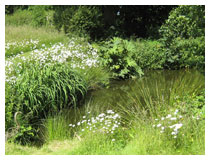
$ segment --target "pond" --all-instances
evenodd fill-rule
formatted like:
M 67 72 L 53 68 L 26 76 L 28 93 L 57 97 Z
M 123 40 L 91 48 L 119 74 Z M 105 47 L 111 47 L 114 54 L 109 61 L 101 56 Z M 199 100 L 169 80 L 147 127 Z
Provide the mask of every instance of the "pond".
M 67 138 L 73 135 L 77 129 L 76 126 L 72 131 L 69 126 L 70 123 L 75 124 L 79 121 L 85 116 L 89 115 L 89 118 L 98 116 L 100 113 L 104 113 L 108 110 L 112 110 L 118 113 L 122 116 L 124 122 L 129 121 L 134 118 L 133 115 L 143 116 L 142 115 L 143 112 L 148 117 L 154 116 L 156 112 L 159 113 L 165 111 L 167 112 L 173 106 L 177 99 L 177 98 L 181 98 L 187 95 L 191 95 L 199 93 L 205 89 L 205 76 L 199 72 L 195 70 L 155 70 L 151 71 L 145 71 L 143 78 L 125 80 L 123 81 L 112 81 L 108 87 L 90 91 L 88 92 L 84 101 L 79 107 L 65 110 L 58 115 L 50 117 L 52 119 L 48 119 L 47 126 L 51 126 L 50 130 L 50 134 L 48 133 L 49 139 L 53 139 L 57 138 L 58 134 L 63 138 Z M 56 133 L 61 129 L 56 129 L 60 123 L 62 128 L 61 133 Z
M 99 90 L 93 91 L 88 93 L 86 100 L 86 104 L 91 102 L 93 104 L 97 104 L 101 106 L 101 108 L 105 108 L 109 106 L 114 106 L 119 103 L 122 99 L 131 94 L 135 94 L 138 90 L 145 89 L 150 93 L 154 100 L 158 98 L 155 96 L 161 96 L 168 100 L 169 100 L 172 95 L 180 96 L 184 96 L 186 94 L 198 93 L 205 88 L 205 79 L 204 75 L 199 72 L 195 70 L 155 70 L 151 71 L 146 71 L 143 77 L 139 79 L 135 79 L 120 81 L 115 81 L 111 82 L 109 88 L 104 88 Z

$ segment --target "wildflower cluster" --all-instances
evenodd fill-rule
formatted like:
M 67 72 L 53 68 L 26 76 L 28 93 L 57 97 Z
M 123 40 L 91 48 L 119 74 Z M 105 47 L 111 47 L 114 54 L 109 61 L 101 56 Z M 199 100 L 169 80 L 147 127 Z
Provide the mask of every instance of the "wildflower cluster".
M 98 58 L 97 51 L 89 44 L 85 47 L 81 45 L 77 44 L 73 41 L 70 41 L 68 45 L 67 45 L 60 43 L 55 44 L 48 48 L 43 44 L 43 48 L 32 50 L 30 54 L 26 56 L 19 54 L 15 56 L 11 57 L 5 61 L 6 81 L 10 83 L 15 83 L 16 79 L 20 76 L 23 69 L 23 65 L 30 64 L 28 65 L 35 63 L 33 62 L 38 62 L 41 66 L 45 67 L 46 66 L 53 65 L 56 63 L 61 63 L 72 62 L 68 64 L 73 68 L 78 68 L 85 69 L 85 67 L 97 66 L 98 64 Z M 7 44 L 6 46 L 8 49 L 11 45 L 12 44 Z
M 160 129 L 160 133 L 164 133 L 164 132 L 168 134 L 174 138 L 176 139 L 179 133 L 179 131 L 182 127 L 183 126 L 182 119 L 183 119 L 182 115 L 178 114 L 179 110 L 176 109 L 172 114 L 169 114 L 165 117 L 161 117 L 160 119 L 156 119 L 154 120 L 158 122 L 158 123 L 153 125 L 153 127 L 155 127 L 159 129 Z
M 9 57 L 20 54 L 25 53 L 23 52 L 33 50 L 37 48 L 38 48 L 39 42 L 40 44 L 39 40 L 35 40 L 29 39 L 31 40 L 25 40 L 18 42 L 6 42 L 5 45 L 5 52 L 7 57 Z
M 81 132 L 91 132 L 95 133 L 96 132 L 105 134 L 109 134 L 114 135 L 114 133 L 119 126 L 120 124 L 120 115 L 111 110 L 108 110 L 104 113 L 102 113 L 95 117 L 90 118 L 86 118 L 89 117 L 83 116 L 83 119 L 75 124 L 70 124 L 69 126 L 73 128 L 77 126 L 77 127 L 80 126 L 81 128 Z M 112 140 L 113 141 L 115 141 L 114 137 Z M 88 112 L 88 114 L 89 116 L 90 112 Z

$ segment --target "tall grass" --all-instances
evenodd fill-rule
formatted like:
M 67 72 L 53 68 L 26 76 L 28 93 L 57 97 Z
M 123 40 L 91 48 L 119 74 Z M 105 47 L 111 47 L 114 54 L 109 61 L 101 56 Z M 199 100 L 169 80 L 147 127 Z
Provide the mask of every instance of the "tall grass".
M 26 25 L 30 25 L 32 21 L 31 16 L 32 18 L 32 12 L 31 12 L 27 10 L 17 10 L 14 14 L 10 15 L 7 15 L 6 13 L 5 18 L 5 23 L 6 25 L 19 26 L 24 24 Z
M 176 103 L 178 99 L 180 101 L 185 101 L 185 97 L 189 95 L 199 95 L 203 91 L 205 86 L 204 81 L 204 76 L 197 71 L 191 72 L 182 70 L 184 71 L 162 71 L 158 72 L 150 73 L 146 73 L 144 78 L 134 81 L 129 85 L 130 89 L 126 94 L 122 95 L 119 102 L 115 108 L 124 115 L 125 113 L 128 123 L 132 119 L 137 119 L 142 116 L 145 117 L 155 118 L 160 114 L 165 113 L 169 110 L 178 107 Z
M 61 110 L 60 112 L 53 114 L 49 114 L 47 117 L 44 121 L 44 129 L 43 131 L 45 132 L 44 135 L 46 141 L 49 142 L 56 140 L 61 140 L 72 139 L 75 135 L 77 128 L 73 129 L 72 130 L 69 126 L 70 123 L 75 123 L 81 119 L 84 114 L 84 109 L 77 106 L 77 108 L 73 108 Z
M 23 127 L 23 130 L 19 133 L 24 132 L 24 127 L 31 126 L 37 128 L 37 124 L 41 119 L 46 118 L 49 113 L 54 113 L 64 108 L 72 107 L 76 107 L 79 101 L 85 96 L 86 90 L 86 83 L 79 74 L 74 71 L 66 64 L 61 65 L 57 64 L 57 65 L 46 66 L 42 68 L 40 64 L 35 64 L 27 66 L 23 66 L 25 67 L 24 71 L 13 86 L 13 92 L 10 92 L 10 90 L 6 90 L 8 93 L 6 99 L 6 110 L 8 117 L 6 117 L 8 123 L 6 123 L 6 129 L 14 126 L 7 126 L 9 125 L 14 124 L 13 119 L 10 115 L 18 111 L 24 115 L 21 126 Z M 35 132 L 34 135 L 28 136 L 20 134 L 18 138 L 22 137 L 24 142 L 28 137 L 32 137 L 36 135 Z
M 6 25 L 5 30 L 5 38 L 6 42 L 11 41 L 19 41 L 32 39 L 35 40 L 40 40 L 40 43 L 44 43 L 44 44 L 48 43 L 63 42 L 66 40 L 67 40 L 67 38 L 63 32 L 59 32 L 55 30 L 52 28 L 43 27 L 35 28 L 31 26 L 27 25 L 17 26 Z
M 171 139 L 165 134 L 161 134 L 156 128 L 152 127 L 152 123 L 149 119 L 145 120 L 142 119 L 132 126 L 133 129 L 122 129 L 118 132 L 116 141 L 112 142 L 107 135 L 97 133 L 97 134 L 90 133 L 80 139 L 76 137 L 72 139 L 66 140 L 56 140 L 50 141 L 42 146 L 41 148 L 29 147 L 25 146 L 25 147 L 15 144 L 7 143 L 6 146 L 6 154 L 36 154 L 48 155 L 52 154 L 69 155 L 201 155 L 205 154 L 205 139 L 204 135 L 205 133 L 203 129 L 200 129 L 200 127 L 204 127 L 204 124 L 196 124 L 186 119 L 186 123 L 183 129 L 184 136 L 181 137 L 181 139 Z M 176 146 L 177 141 L 180 145 Z

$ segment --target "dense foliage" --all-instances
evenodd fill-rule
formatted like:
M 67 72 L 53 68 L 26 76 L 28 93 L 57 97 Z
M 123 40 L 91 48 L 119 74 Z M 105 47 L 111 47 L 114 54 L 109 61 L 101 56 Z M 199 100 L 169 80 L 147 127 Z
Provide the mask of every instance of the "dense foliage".
M 113 36 L 128 37 L 133 36 L 142 37 L 147 38 L 145 37 L 150 37 L 155 38 L 159 37 L 158 30 L 164 21 L 167 17 L 171 9 L 176 6 L 54 6 L 55 13 L 54 14 L 54 20 L 56 28 L 60 29 L 63 25 L 65 33 L 71 33 L 81 34 L 90 36 L 92 40 L 111 37 Z
M 59 28 L 62 27 L 62 24 L 64 28 L 64 32 L 70 34 L 75 34 L 79 36 L 91 36 L 92 39 L 99 37 L 102 32 L 103 24 L 101 20 L 102 16 L 101 11 L 100 13 L 99 7 L 93 6 L 74 6 L 70 7 L 62 6 L 59 8 L 55 7 L 56 11 L 54 15 L 54 23 L 57 29 L 61 29 Z M 62 8 L 62 12 L 60 11 Z
M 137 64 L 134 58 L 135 52 L 135 47 L 133 43 L 126 40 L 124 40 L 120 38 L 114 38 L 112 39 L 104 44 L 103 43 L 103 47 L 101 47 L 99 51 L 102 58 L 101 62 L 103 66 L 104 66 L 108 67 L 113 74 L 113 77 L 117 77 L 125 79 L 125 78 L 129 78 L 133 76 L 141 76 L 143 73 L 141 69 Z
M 165 56 L 162 48 L 162 44 L 157 41 L 145 41 L 140 39 L 136 40 L 131 40 L 133 39 L 128 40 L 117 37 L 115 37 L 107 41 L 102 42 L 99 46 L 98 48 L 98 52 L 100 53 L 101 60 L 101 64 L 105 67 L 106 67 L 113 73 L 113 77 L 118 78 L 127 79 L 125 78 L 137 77 L 141 77 L 143 74 L 143 69 L 162 69 L 165 62 Z
M 167 58 L 165 66 L 168 68 L 176 69 L 182 67 L 195 67 L 204 69 L 205 53 L 205 37 L 204 39 L 205 33 L 205 6 L 180 6 L 170 12 L 169 17 L 164 25 L 162 25 L 160 31 L 162 36 L 162 40 L 164 45 Z

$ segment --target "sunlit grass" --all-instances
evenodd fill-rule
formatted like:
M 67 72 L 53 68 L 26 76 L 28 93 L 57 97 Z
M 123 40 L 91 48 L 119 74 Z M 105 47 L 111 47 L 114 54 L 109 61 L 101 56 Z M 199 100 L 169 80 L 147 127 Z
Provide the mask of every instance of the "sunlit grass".
M 5 38 L 6 44 L 9 43 L 17 43 L 17 44 L 10 47 L 10 49 L 5 51 L 6 53 L 6 57 L 7 57 L 21 53 L 28 52 L 36 49 L 43 48 L 43 44 L 44 45 L 48 47 L 52 46 L 54 44 L 59 42 L 64 43 L 68 42 L 68 38 L 67 37 L 64 33 L 56 31 L 55 29 L 45 27 L 35 28 L 31 26 L 27 25 L 18 26 L 6 25 L 5 28 Z M 32 41 L 31 40 L 35 41 L 39 41 L 35 44 L 30 42 Z M 28 43 L 27 45 L 25 44 Z
M 188 119 L 185 119 L 183 130 L 184 135 L 179 139 L 170 139 L 170 137 L 165 134 L 160 133 L 160 131 L 152 126 L 153 122 L 144 119 L 140 121 L 136 121 L 136 124 L 132 126 L 132 129 L 125 128 L 121 128 L 116 134 L 116 140 L 112 141 L 108 134 L 92 133 L 91 131 L 84 136 L 79 138 L 76 136 L 69 138 L 65 140 L 52 140 L 45 144 L 40 148 L 25 146 L 18 145 L 16 144 L 6 143 L 6 154 L 19 154 L 52 155 L 58 154 L 65 155 L 190 155 L 194 154 L 197 155 L 201 155 L 205 154 L 205 139 L 204 135 L 205 131 L 199 128 L 205 127 L 200 120 L 201 123 L 196 125 Z
M 5 40 L 6 42 L 11 41 L 15 41 L 19 42 L 23 40 L 28 40 L 32 39 L 35 40 L 37 39 L 41 41 L 42 42 L 48 43 L 59 42 L 63 42 L 67 40 L 67 36 L 64 33 L 56 31 L 55 29 L 44 27 L 35 28 L 31 26 L 27 25 L 17 26 L 6 25 L 5 28 Z

